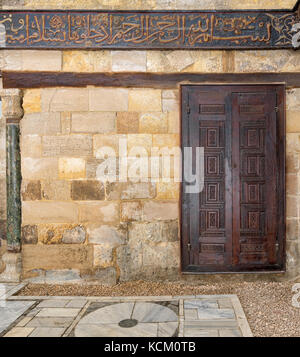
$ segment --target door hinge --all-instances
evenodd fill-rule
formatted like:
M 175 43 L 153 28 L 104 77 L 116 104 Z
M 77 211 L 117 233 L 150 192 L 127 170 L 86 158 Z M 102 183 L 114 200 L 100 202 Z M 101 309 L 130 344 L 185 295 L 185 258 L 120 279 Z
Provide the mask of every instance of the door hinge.
M 188 250 L 189 251 L 191 251 L 191 244 L 189 243 L 187 244 Z
M 191 111 L 189 105 L 187 105 L 186 110 L 187 114 L 190 114 Z

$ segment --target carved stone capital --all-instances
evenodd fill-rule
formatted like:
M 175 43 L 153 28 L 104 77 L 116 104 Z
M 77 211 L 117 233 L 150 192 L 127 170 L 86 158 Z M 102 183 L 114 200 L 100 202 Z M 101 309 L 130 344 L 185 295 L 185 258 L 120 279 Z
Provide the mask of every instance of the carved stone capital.
M 7 124 L 12 123 L 16 123 L 17 125 L 23 116 L 22 99 L 22 91 L 18 89 L 6 89 L 0 91 L 0 95 L 2 102 L 2 114 L 5 119 Z

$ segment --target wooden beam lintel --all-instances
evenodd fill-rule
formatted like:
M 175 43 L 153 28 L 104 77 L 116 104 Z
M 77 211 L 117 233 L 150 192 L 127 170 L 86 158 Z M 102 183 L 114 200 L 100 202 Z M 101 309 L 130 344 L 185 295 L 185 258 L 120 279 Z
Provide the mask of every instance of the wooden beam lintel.
M 32 72 L 10 71 L 2 71 L 3 89 L 14 88 L 18 88 L 22 89 L 31 88 L 64 87 L 85 87 L 89 86 L 106 87 L 135 87 L 158 88 L 164 89 L 175 88 L 180 84 L 205 84 L 209 83 L 232 84 L 257 84 L 280 83 L 285 83 L 288 88 L 300 87 L 300 73 L 203 73 L 86 73 L 64 72 Z

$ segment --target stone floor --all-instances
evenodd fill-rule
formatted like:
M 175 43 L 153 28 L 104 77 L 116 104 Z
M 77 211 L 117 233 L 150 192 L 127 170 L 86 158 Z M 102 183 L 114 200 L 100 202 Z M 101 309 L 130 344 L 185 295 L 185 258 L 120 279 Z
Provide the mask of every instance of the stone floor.
M 24 285 L 8 284 L 0 284 L 0 336 L 5 337 L 142 337 L 233 337 L 253 336 L 237 295 L 212 295 L 178 296 L 121 297 L 43 297 L 39 296 L 25 297 L 13 295 Z

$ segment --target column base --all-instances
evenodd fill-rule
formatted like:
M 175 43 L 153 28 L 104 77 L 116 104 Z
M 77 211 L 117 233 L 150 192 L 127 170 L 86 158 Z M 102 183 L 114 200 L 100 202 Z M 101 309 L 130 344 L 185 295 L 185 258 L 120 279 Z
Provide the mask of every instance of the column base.
M 7 252 L 2 255 L 2 260 L 5 265 L 5 269 L 1 275 L 0 273 L 0 282 L 20 282 L 21 278 L 22 265 L 21 254 L 22 253 L 17 253 Z

